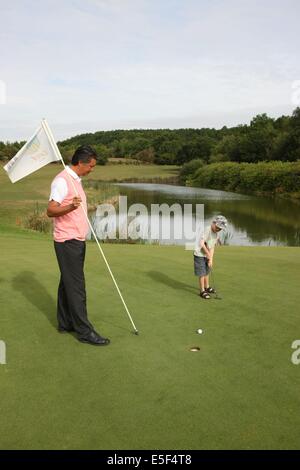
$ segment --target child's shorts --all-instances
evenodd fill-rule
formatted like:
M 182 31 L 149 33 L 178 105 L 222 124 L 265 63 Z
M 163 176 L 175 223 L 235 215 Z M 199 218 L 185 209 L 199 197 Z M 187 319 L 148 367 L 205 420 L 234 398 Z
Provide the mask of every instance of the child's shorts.
M 208 259 L 205 257 L 195 256 L 194 254 L 194 272 L 196 276 L 198 276 L 202 277 L 208 275 L 210 271 L 210 269 L 208 266 Z

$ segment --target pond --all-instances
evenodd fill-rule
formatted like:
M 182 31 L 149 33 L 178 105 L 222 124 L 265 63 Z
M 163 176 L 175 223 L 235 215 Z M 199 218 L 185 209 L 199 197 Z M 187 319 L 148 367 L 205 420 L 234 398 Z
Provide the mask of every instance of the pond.
M 300 246 L 300 203 L 290 200 L 267 197 L 258 197 L 222 191 L 199 188 L 194 188 L 164 184 L 134 183 L 116 183 L 120 194 L 127 197 L 127 207 L 137 203 L 144 204 L 150 213 L 152 204 L 161 204 L 165 203 L 170 206 L 177 203 L 183 208 L 185 204 L 192 204 L 194 216 L 197 204 L 204 204 L 204 220 L 207 225 L 216 214 L 221 214 L 226 217 L 229 223 L 225 241 L 231 245 L 265 245 Z M 171 240 L 169 243 L 185 243 L 185 240 Z M 164 240 L 160 240 L 161 243 L 168 243 Z

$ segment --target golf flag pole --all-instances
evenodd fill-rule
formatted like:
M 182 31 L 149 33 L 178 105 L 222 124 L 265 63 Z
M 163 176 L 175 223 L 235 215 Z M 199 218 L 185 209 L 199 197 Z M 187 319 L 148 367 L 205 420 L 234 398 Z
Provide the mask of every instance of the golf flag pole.
M 117 283 L 113 274 L 106 258 L 93 228 L 86 211 L 82 204 L 80 205 L 85 215 L 87 221 L 98 247 L 104 261 L 112 279 L 122 302 L 129 319 L 134 329 L 135 334 L 138 334 L 138 331 L 134 323 Z M 53 135 L 50 128 L 45 118 L 42 121 L 42 126 L 49 139 L 50 142 L 57 157 L 62 163 L 66 170 L 66 166 L 56 143 Z M 76 196 L 78 196 L 77 191 L 71 176 L 67 172 L 73 187 Z

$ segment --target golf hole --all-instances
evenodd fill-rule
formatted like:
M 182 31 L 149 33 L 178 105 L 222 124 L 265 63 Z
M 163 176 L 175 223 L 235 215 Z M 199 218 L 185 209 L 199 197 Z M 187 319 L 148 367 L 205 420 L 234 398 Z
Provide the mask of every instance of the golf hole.
M 200 351 L 200 347 L 196 346 L 194 346 L 190 348 L 190 351 L 193 352 L 199 352 Z

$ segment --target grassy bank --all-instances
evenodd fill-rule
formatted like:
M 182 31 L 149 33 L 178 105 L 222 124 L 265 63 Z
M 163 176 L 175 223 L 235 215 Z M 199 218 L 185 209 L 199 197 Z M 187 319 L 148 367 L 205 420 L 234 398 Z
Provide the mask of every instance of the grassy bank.
M 300 248 L 250 248 L 220 247 L 216 255 L 215 276 L 223 301 L 199 299 L 196 280 L 192 270 L 192 254 L 179 247 L 105 245 L 105 252 L 141 334 L 137 337 L 131 334 L 128 320 L 95 244 L 87 243 L 86 275 L 89 315 L 98 330 L 113 341 L 106 349 L 81 344 L 71 335 L 62 335 L 56 332 L 56 296 L 58 270 L 51 240 L 40 235 L 34 238 L 20 235 L 1 236 L 1 339 L 7 344 L 7 365 L 0 365 L 1 421 L 0 448 L 13 449 L 112 449 L 205 449 L 299 448 L 300 421 L 299 406 L 300 367 L 291 364 L 292 342 L 299 337 L 298 321 Z M 200 353 L 191 353 L 189 347 L 200 346 Z M 202 337 L 195 333 L 197 327 L 204 330 Z

